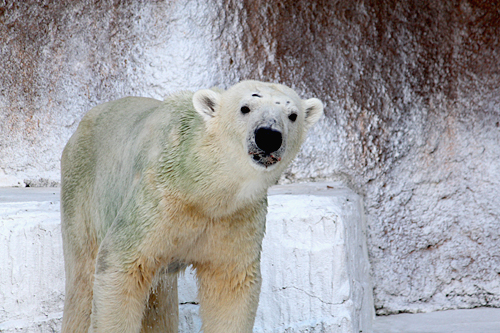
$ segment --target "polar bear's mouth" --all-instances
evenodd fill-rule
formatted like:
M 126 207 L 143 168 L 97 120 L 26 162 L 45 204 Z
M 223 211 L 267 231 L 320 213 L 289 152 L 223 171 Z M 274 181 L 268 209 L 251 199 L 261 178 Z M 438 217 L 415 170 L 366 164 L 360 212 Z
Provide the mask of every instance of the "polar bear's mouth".
M 259 152 L 249 151 L 250 156 L 251 155 L 254 162 L 267 168 L 268 167 L 275 164 L 280 161 L 281 161 L 281 157 L 276 154 L 266 154 L 263 152 Z
M 266 168 L 275 164 L 281 161 L 281 156 L 284 150 L 284 143 L 281 131 L 267 127 L 259 127 L 254 131 L 253 136 L 249 141 L 249 150 L 248 152 L 254 162 Z

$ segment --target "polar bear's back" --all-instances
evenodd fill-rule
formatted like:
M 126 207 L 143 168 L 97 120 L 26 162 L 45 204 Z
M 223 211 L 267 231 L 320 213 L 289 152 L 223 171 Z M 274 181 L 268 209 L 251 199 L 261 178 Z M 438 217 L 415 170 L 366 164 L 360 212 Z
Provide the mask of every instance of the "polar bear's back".
M 61 161 L 62 183 L 62 200 L 63 224 L 71 222 L 75 216 L 87 216 L 90 229 L 97 230 L 99 240 L 108 225 L 112 220 L 123 203 L 124 198 L 130 190 L 139 169 L 144 168 L 159 150 L 153 148 L 161 140 L 157 132 L 163 123 L 168 123 L 171 117 L 171 112 L 166 108 L 161 107 L 163 102 L 151 98 L 127 97 L 96 106 L 87 113 L 80 123 L 77 130 L 69 140 L 64 150 Z

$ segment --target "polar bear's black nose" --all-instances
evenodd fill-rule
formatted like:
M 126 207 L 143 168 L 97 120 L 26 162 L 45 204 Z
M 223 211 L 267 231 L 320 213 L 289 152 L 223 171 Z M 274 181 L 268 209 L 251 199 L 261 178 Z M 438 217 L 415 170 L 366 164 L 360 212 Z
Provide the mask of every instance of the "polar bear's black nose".
M 260 127 L 255 132 L 255 142 L 257 146 L 261 149 L 267 154 L 269 154 L 277 150 L 281 147 L 282 143 L 282 137 L 281 132 L 268 127 Z

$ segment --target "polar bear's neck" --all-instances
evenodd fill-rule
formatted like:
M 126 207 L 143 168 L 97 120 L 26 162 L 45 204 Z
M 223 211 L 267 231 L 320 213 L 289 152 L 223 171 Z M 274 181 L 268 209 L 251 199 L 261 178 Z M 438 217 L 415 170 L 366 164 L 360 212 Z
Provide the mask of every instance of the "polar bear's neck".
M 224 138 L 216 138 L 204 137 L 199 133 L 200 138 L 183 143 L 190 147 L 174 146 L 169 147 L 164 152 L 159 177 L 160 185 L 167 191 L 174 194 L 194 206 L 213 216 L 230 214 L 242 208 L 262 201 L 267 194 L 267 188 L 275 183 L 280 171 L 271 172 L 261 171 L 252 166 L 249 158 L 244 154 L 233 151 L 224 146 Z
M 165 190 L 170 194 L 174 195 L 180 199 L 179 201 L 189 203 L 190 206 L 196 208 L 205 215 L 216 218 L 232 214 L 241 209 L 245 209 L 252 205 L 261 203 L 267 195 L 267 185 L 265 181 L 256 179 L 246 179 L 238 177 L 231 177 L 227 175 L 221 178 L 219 173 L 215 173 L 202 179 L 198 179 L 186 177 L 179 177 L 180 182 L 171 182 L 165 186 Z
M 246 170 L 242 167 L 236 169 L 227 161 L 219 161 L 213 164 L 209 163 L 200 167 L 200 172 L 206 177 L 190 177 L 187 173 L 183 179 L 184 189 L 183 194 L 188 197 L 190 202 L 215 216 L 229 214 L 240 209 L 261 201 L 266 197 L 268 187 L 273 184 L 274 180 L 269 180 L 269 177 L 254 170 Z

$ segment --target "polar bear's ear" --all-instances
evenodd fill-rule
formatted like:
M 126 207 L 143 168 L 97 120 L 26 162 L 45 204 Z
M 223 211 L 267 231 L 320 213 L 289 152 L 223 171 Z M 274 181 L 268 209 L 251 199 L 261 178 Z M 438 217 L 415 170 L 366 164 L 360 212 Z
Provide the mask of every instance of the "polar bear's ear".
M 315 98 L 310 98 L 312 99 L 303 100 L 303 103 L 305 111 L 305 125 L 306 129 L 308 129 L 314 125 L 320 118 L 323 114 L 323 104 L 319 99 Z
M 220 103 L 220 99 L 221 95 L 213 90 L 205 89 L 204 90 L 200 90 L 196 92 L 193 96 L 193 104 L 196 111 L 202 116 L 205 121 L 210 119 L 215 116 L 215 111 Z

